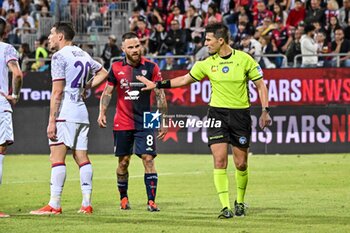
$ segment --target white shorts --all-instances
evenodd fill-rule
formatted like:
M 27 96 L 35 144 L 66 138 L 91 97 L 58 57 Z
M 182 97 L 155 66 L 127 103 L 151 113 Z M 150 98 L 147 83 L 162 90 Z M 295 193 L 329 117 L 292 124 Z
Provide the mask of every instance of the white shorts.
M 7 145 L 13 144 L 14 140 L 13 129 L 12 117 L 12 113 L 10 112 L 1 112 L 0 115 L 0 145 L 7 143 Z
M 78 150 L 87 150 L 88 148 L 88 140 L 89 124 L 80 123 L 66 122 L 56 122 L 57 134 L 57 141 L 53 141 L 49 139 L 49 145 L 52 146 L 64 144 L 65 145 L 71 149 Z

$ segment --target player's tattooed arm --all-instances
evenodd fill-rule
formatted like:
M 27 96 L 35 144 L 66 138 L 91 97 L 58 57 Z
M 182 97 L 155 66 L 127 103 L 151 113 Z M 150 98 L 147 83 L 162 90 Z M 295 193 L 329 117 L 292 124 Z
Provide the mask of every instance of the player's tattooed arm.
M 18 102 L 21 88 L 22 87 L 23 79 L 23 75 L 18 63 L 18 61 L 14 60 L 12 60 L 8 62 L 7 65 L 12 73 L 12 95 L 6 96 L 6 97 L 12 104 L 16 104 Z
M 57 139 L 56 124 L 56 120 L 58 117 L 63 95 L 63 92 L 65 84 L 65 80 L 57 80 L 59 81 L 54 81 L 52 85 L 52 90 L 50 102 L 50 108 L 49 123 L 47 129 L 47 135 L 50 140 L 56 141 Z
M 157 106 L 162 115 L 164 118 L 167 113 L 167 106 L 166 97 L 164 91 L 164 90 L 155 88 L 157 89 L 154 89 L 156 96 Z M 157 138 L 162 140 L 167 133 L 168 129 L 162 126 L 164 125 L 161 125 L 161 126 L 158 133 Z
M 57 117 L 59 116 L 59 110 L 61 105 L 63 94 L 64 87 L 65 81 L 63 80 L 59 80 L 61 81 L 57 81 L 53 82 L 52 89 L 52 91 L 50 103 L 50 117 L 49 121 L 51 122 L 55 122 Z
M 22 71 L 21 71 L 19 66 L 18 61 L 14 60 L 12 60 L 8 62 L 8 66 L 11 71 L 13 75 L 12 77 L 13 79 L 13 84 L 12 86 L 13 90 L 13 94 L 18 95 L 22 86 L 23 80 L 23 76 Z
M 101 96 L 99 110 L 99 114 L 97 122 L 101 128 L 105 128 L 107 125 L 106 112 L 108 107 L 111 100 L 112 95 L 114 88 L 114 87 L 107 84 Z
M 165 90 L 159 89 L 154 89 L 156 96 L 157 106 L 160 111 L 163 114 L 161 115 L 166 115 L 167 113 L 167 106 L 166 97 L 164 91 Z

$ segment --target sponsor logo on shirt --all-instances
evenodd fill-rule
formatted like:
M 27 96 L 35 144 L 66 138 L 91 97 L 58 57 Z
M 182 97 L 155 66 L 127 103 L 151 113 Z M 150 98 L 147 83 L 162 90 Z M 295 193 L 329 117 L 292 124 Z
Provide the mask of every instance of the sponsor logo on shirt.
M 138 100 L 139 98 L 140 91 L 136 90 L 130 91 L 131 90 L 126 90 L 125 93 L 127 94 L 124 99 L 127 100 Z
M 216 72 L 218 70 L 218 66 L 212 66 L 211 68 L 211 72 Z

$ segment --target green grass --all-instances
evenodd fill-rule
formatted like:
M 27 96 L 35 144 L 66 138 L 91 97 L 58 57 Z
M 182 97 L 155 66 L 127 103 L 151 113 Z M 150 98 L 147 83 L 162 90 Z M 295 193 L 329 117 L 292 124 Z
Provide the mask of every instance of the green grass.
M 95 211 L 92 216 L 79 215 L 75 212 L 80 208 L 81 198 L 78 169 L 71 157 L 67 157 L 67 179 L 64 188 L 62 202 L 63 214 L 59 216 L 30 216 L 29 211 L 43 206 L 49 199 L 49 186 L 50 166 L 48 156 L 5 156 L 3 183 L 0 189 L 0 210 L 11 214 L 11 218 L 0 220 L 0 232 L 100 232 L 153 232 L 211 232 L 245 232 L 316 232 L 350 232 L 350 154 L 330 155 L 250 156 L 250 178 L 247 191 L 246 201 L 249 205 L 248 217 L 225 220 L 216 219 L 221 207 L 214 187 L 212 175 L 212 156 L 176 155 L 159 155 L 156 160 L 159 178 L 157 202 L 162 211 L 155 213 L 146 212 L 146 196 L 143 181 L 143 168 L 140 160 L 135 155 L 132 159 L 130 167 L 129 195 L 132 211 L 120 211 L 115 178 L 115 170 L 117 159 L 112 156 L 91 156 L 94 172 L 93 204 Z M 231 204 L 234 200 L 235 190 L 232 160 L 230 156 L 230 178 Z

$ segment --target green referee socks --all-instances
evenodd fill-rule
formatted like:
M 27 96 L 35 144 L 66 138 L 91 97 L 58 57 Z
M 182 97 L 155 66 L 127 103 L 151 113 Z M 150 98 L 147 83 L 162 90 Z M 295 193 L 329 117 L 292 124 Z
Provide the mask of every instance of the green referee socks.
M 228 207 L 230 210 L 230 205 L 228 189 L 228 179 L 226 171 L 226 169 L 214 169 L 214 183 L 221 203 L 223 208 Z
M 246 171 L 241 171 L 237 169 L 236 168 L 235 179 L 236 177 L 237 195 L 237 203 L 243 203 L 248 180 L 248 169 L 244 170 Z

